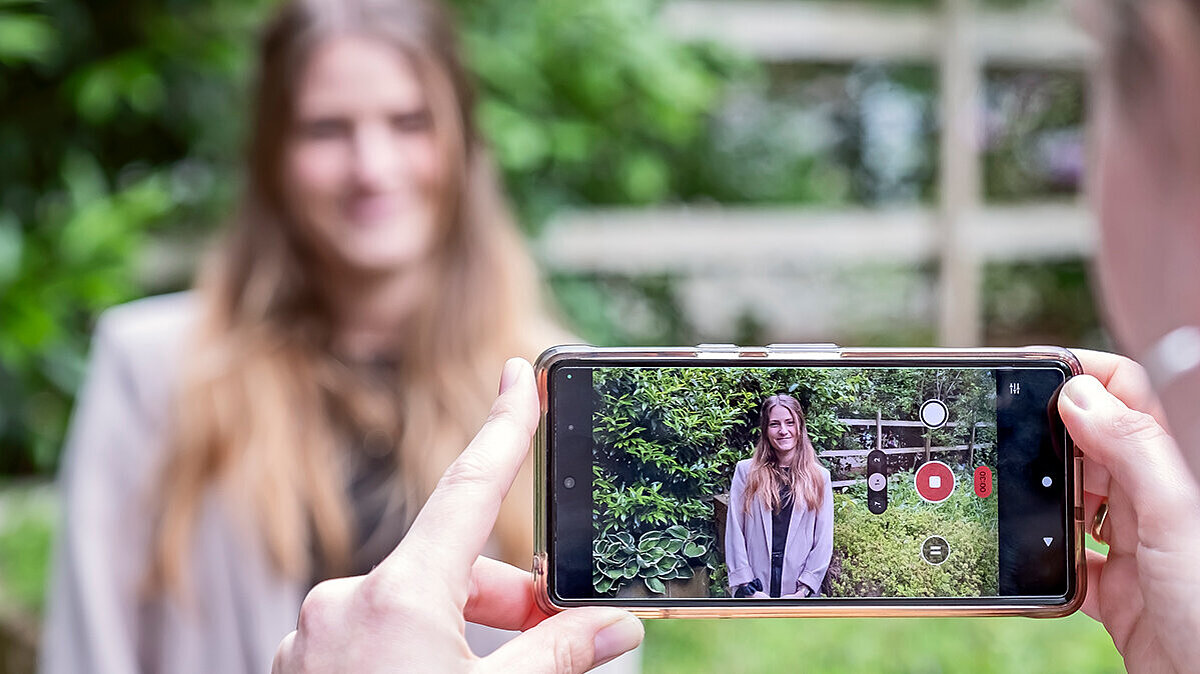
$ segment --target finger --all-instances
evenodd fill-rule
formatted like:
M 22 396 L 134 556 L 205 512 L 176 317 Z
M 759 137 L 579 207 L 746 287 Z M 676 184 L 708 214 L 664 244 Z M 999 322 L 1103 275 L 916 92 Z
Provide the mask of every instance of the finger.
M 1086 350 L 1071 350 L 1079 359 L 1084 368 L 1085 373 L 1094 377 L 1112 394 L 1124 403 L 1129 408 L 1149 414 L 1165 429 L 1169 428 L 1166 422 L 1166 416 L 1157 394 L 1154 390 L 1144 369 L 1140 364 L 1124 356 L 1105 352 Z
M 494 525 L 500 504 L 517 474 L 528 451 L 539 413 L 538 395 L 531 366 L 522 359 L 511 359 L 506 363 L 502 383 L 508 385 L 494 403 L 486 423 L 467 447 L 445 472 L 401 543 L 375 570 L 384 575 L 404 557 L 399 551 L 412 548 L 424 548 L 437 563 L 424 571 L 427 575 L 440 574 L 448 583 L 465 587 L 470 568 L 482 549 Z
M 1083 485 L 1085 492 L 1102 496 L 1108 496 L 1110 489 L 1111 477 L 1107 467 L 1095 460 L 1087 456 L 1084 456 L 1083 477 Z
M 512 672 L 575 674 L 584 672 L 636 647 L 642 640 L 644 632 L 641 622 L 630 613 L 614 608 L 591 607 L 568 610 L 546 619 L 501 647 L 479 662 L 478 672 Z
M 1101 599 L 1100 581 L 1108 558 L 1102 553 L 1088 549 L 1086 553 L 1087 575 L 1087 586 L 1085 598 L 1081 608 L 1083 612 L 1098 622 L 1103 622 L 1099 607 Z
M 298 671 L 298 667 L 294 665 L 295 640 L 297 636 L 296 631 L 292 631 L 284 637 L 278 647 L 272 663 L 272 674 L 282 674 L 286 672 Z
M 1125 493 L 1137 495 L 1137 517 L 1140 541 L 1152 545 L 1163 542 L 1181 525 L 1178 513 L 1195 511 L 1197 495 L 1195 483 L 1182 461 L 1178 448 L 1162 427 L 1149 414 L 1132 410 L 1110 393 L 1094 377 L 1083 375 L 1070 379 L 1063 387 L 1058 406 L 1066 428 L 1085 455 L 1108 469 L 1112 480 L 1118 480 Z
M 534 599 L 533 574 L 500 561 L 479 556 L 472 569 L 468 598 L 464 608 L 464 616 L 467 621 L 501 629 L 525 631 L 550 616 L 538 607 Z

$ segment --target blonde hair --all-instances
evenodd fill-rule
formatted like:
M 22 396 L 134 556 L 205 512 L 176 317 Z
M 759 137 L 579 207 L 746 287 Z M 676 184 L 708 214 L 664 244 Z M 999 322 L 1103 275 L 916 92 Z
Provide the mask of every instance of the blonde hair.
M 806 420 L 800 404 L 794 397 L 786 394 L 768 396 L 762 406 L 760 416 L 760 430 L 747 479 L 743 507 L 747 513 L 757 497 L 771 512 L 778 512 L 782 505 L 779 494 L 781 488 L 786 481 L 796 502 L 803 502 L 810 511 L 821 508 L 824 496 L 824 480 L 817 461 L 815 451 L 807 432 Z M 772 410 L 781 405 L 797 419 L 798 449 L 791 452 L 787 463 L 783 462 L 768 437 L 769 418 Z
M 446 467 L 469 440 L 487 413 L 504 359 L 513 355 L 534 356 L 555 329 L 541 307 L 539 283 L 472 122 L 473 98 L 457 56 L 451 23 L 439 6 L 423 0 L 302 0 L 284 5 L 262 36 L 246 194 L 223 240 L 200 270 L 196 286 L 202 303 L 201 319 L 179 393 L 171 453 L 163 474 L 151 576 L 154 587 L 179 587 L 203 500 L 216 486 L 249 508 L 256 534 L 277 571 L 296 580 L 311 578 L 314 551 L 329 574 L 346 573 L 354 544 L 353 518 L 339 459 L 347 449 L 345 428 L 391 442 L 398 471 L 396 494 L 414 515 Z M 449 160 L 439 210 L 444 234 L 426 266 L 422 301 L 394 342 L 395 375 L 384 385 L 371 385 L 335 356 L 332 318 L 311 253 L 286 214 L 281 164 L 295 93 L 293 89 L 315 48 L 333 35 L 348 33 L 384 40 L 409 59 L 426 89 L 435 133 Z M 532 548 L 532 482 L 527 466 L 502 508 L 497 527 L 501 557 L 525 564 Z

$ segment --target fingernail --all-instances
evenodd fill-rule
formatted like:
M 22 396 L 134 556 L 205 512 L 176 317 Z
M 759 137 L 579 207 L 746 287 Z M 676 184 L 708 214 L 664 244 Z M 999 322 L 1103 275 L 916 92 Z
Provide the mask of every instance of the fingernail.
M 606 662 L 636 647 L 641 641 L 644 635 L 644 630 L 640 620 L 627 613 L 618 620 L 599 631 L 594 638 L 594 645 L 593 666 Z
M 499 394 L 504 394 L 520 376 L 522 369 L 522 360 L 519 358 L 510 358 L 505 364 L 500 381 L 499 390 Z
M 1066 397 L 1077 407 L 1085 411 L 1093 408 L 1100 404 L 1107 392 L 1096 378 L 1086 375 L 1082 375 L 1071 379 L 1063 389 L 1062 394 Z

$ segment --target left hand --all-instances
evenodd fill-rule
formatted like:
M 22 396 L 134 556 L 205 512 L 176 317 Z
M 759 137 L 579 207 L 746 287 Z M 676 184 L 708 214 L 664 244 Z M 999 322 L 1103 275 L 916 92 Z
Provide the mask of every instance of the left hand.
M 522 464 L 537 424 L 539 403 L 532 369 L 527 362 L 515 358 L 506 363 L 499 395 L 483 428 L 443 476 L 403 540 L 383 562 L 365 576 L 330 580 L 315 586 L 302 604 L 298 628 L 280 642 L 272 672 L 462 672 L 466 671 L 583 672 L 637 646 L 643 638 L 642 623 L 629 613 L 615 608 L 577 608 L 550 617 L 535 605 L 532 574 L 479 555 L 493 527 L 501 503 Z M 483 659 L 472 654 L 464 637 L 465 621 L 525 632 Z

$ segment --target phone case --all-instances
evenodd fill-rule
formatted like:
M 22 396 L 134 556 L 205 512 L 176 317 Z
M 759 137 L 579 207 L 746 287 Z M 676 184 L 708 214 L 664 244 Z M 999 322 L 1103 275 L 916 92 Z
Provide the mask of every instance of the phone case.
M 548 525 L 547 450 L 547 376 L 551 366 L 562 359 L 593 360 L 613 358 L 649 364 L 666 359 L 677 361 L 744 360 L 746 365 L 767 365 L 810 360 L 819 361 L 902 362 L 917 368 L 926 363 L 960 360 L 967 362 L 983 359 L 1003 360 L 1013 363 L 1055 361 L 1066 365 L 1073 375 L 1082 374 L 1082 367 L 1075 355 L 1062 347 L 1038 346 L 1012 348 L 843 348 L 833 344 L 774 344 L 763 347 L 742 347 L 731 344 L 703 344 L 693 347 L 669 347 L 653 348 L 631 347 L 604 348 L 581 345 L 555 346 L 542 353 L 535 365 L 541 406 L 539 427 L 535 441 L 536 499 L 535 552 L 532 567 L 535 583 L 535 600 L 542 610 L 555 613 L 569 607 L 556 604 L 549 593 Z M 859 597 L 844 605 L 809 605 L 802 603 L 744 606 L 713 605 L 645 606 L 635 600 L 619 605 L 641 618 L 907 617 L 997 616 L 1062 617 L 1077 611 L 1085 597 L 1087 580 L 1083 518 L 1082 457 L 1071 441 L 1066 448 L 1072 454 L 1074 470 L 1069 537 L 1073 545 L 1074 595 L 1064 604 L 959 603 L 952 597 L 941 605 L 900 605 Z

